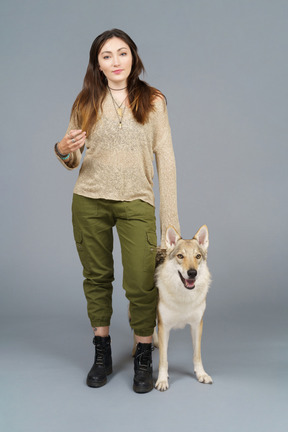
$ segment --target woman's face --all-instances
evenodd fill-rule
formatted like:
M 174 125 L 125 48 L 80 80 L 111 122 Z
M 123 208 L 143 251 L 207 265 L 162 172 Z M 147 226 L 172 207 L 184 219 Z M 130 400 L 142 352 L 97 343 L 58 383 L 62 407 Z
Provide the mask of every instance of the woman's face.
M 100 51 L 98 57 L 99 69 L 103 72 L 107 79 L 109 87 L 114 88 L 119 88 L 127 86 L 127 79 L 130 74 L 133 60 L 131 51 L 129 47 L 121 38 L 113 37 L 105 42 Z

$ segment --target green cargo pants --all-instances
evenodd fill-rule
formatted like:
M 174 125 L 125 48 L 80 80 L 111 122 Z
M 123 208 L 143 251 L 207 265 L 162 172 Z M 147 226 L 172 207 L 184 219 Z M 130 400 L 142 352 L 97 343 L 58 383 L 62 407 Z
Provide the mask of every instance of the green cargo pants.
M 84 291 L 87 301 L 88 314 L 92 327 L 109 326 L 112 314 L 112 283 L 114 279 L 113 260 L 113 235 L 112 228 L 116 225 L 121 247 L 123 271 L 123 287 L 130 303 L 131 327 L 138 336 L 148 336 L 152 335 L 155 323 L 157 296 L 157 290 L 154 284 L 155 259 L 157 242 L 156 235 L 155 210 L 153 206 L 140 200 L 127 202 L 98 199 L 94 199 L 74 194 L 72 205 L 72 216 L 74 236 L 78 252 L 83 268 L 84 284 Z

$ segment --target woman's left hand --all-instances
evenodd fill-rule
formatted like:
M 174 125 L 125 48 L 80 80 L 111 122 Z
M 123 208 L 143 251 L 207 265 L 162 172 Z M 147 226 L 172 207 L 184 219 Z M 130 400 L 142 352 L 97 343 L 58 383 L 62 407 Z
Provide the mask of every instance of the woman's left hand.
M 82 147 L 85 143 L 86 136 L 86 132 L 84 132 L 81 130 L 71 130 L 57 145 L 58 151 L 62 154 L 68 154 L 74 152 Z

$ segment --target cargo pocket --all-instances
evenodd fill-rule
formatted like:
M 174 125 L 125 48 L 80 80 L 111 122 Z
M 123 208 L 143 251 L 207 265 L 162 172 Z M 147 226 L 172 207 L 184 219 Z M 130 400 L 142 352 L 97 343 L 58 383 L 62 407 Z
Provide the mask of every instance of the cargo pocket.
M 82 249 L 84 248 L 82 247 L 83 239 L 82 232 L 76 228 L 75 227 L 73 231 L 74 233 L 74 238 L 76 243 L 77 249 L 83 250 Z
M 146 242 L 147 240 L 145 251 L 144 263 L 144 267 L 145 271 L 149 272 L 154 273 L 155 269 L 155 261 L 157 249 L 157 237 L 155 232 L 147 232 L 146 235 Z
M 86 261 L 84 248 L 83 243 L 83 236 L 81 231 L 74 227 L 73 230 L 76 246 L 81 263 L 84 268 L 87 266 L 87 262 Z

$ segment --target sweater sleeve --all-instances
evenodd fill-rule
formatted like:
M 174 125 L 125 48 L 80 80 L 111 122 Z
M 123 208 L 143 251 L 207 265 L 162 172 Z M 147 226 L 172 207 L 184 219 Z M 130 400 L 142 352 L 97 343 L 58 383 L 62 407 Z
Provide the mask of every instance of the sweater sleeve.
M 81 161 L 82 154 L 85 146 L 82 147 L 82 148 L 70 153 L 70 156 L 67 162 L 63 160 L 59 157 L 55 151 L 54 151 L 57 158 L 66 169 L 71 170 L 72 170 L 78 167 Z M 66 134 L 68 134 L 71 130 L 76 129 L 80 129 L 77 123 L 77 121 L 75 115 L 72 115 L 67 129 Z
M 155 103 L 154 144 L 154 151 L 159 181 L 160 201 L 160 217 L 161 239 L 161 248 L 166 248 L 166 243 L 165 241 L 167 228 L 172 225 L 180 235 L 180 227 L 178 215 L 177 200 L 176 168 L 175 159 L 167 110 L 165 100 L 159 98 Z

